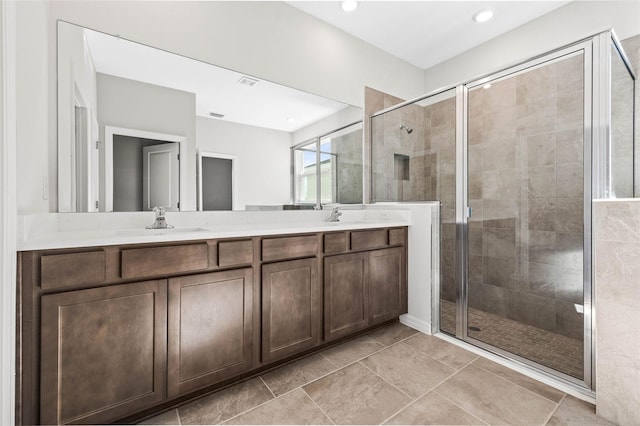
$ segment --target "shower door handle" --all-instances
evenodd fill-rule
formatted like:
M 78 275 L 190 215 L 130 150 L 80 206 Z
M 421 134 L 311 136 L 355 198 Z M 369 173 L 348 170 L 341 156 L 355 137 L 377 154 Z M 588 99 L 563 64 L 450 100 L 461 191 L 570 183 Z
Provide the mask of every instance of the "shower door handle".
M 465 212 L 466 218 L 470 218 L 472 217 L 472 213 L 473 211 L 472 207 L 467 206 L 465 210 Z

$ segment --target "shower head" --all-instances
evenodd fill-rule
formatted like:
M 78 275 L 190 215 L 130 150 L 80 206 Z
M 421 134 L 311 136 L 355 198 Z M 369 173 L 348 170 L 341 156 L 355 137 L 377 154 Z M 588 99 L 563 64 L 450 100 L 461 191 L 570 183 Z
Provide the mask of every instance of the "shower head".
M 406 126 L 403 122 L 400 127 L 400 129 L 404 129 L 407 133 L 407 134 L 411 134 L 413 131 L 413 129 L 407 126 Z

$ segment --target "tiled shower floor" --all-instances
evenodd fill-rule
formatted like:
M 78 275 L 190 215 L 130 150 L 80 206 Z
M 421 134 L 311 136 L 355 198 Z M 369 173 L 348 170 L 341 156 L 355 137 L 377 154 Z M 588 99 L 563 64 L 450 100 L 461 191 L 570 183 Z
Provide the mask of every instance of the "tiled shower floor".
M 469 308 L 469 327 L 477 327 L 480 331 L 469 330 L 468 335 L 474 338 L 569 375 L 579 378 L 583 378 L 583 342 L 578 340 L 482 311 Z M 441 299 L 441 329 L 455 335 L 455 304 Z
M 532 424 L 549 425 L 578 424 L 583 425 L 610 424 L 596 416 L 594 407 L 548 386 L 485 359 L 436 337 L 426 335 L 396 323 L 270 371 L 259 376 L 195 400 L 144 422 L 148 424 L 476 424 Z

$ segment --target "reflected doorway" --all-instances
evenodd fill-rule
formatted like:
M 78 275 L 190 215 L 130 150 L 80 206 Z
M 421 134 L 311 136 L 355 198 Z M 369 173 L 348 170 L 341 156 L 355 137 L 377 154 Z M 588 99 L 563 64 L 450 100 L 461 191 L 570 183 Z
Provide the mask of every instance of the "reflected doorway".
M 181 211 L 181 196 L 186 192 L 185 183 L 186 160 L 185 151 L 186 138 L 181 136 L 130 129 L 105 126 L 105 137 L 104 152 L 101 156 L 104 160 L 104 168 L 101 174 L 101 193 L 104 193 L 104 205 L 100 205 L 102 211 L 148 211 L 156 207 L 163 207 L 168 211 Z
M 198 159 L 198 205 L 200 211 L 218 211 L 233 210 L 235 205 L 235 173 L 236 169 L 235 160 L 235 156 L 214 153 L 200 152 Z

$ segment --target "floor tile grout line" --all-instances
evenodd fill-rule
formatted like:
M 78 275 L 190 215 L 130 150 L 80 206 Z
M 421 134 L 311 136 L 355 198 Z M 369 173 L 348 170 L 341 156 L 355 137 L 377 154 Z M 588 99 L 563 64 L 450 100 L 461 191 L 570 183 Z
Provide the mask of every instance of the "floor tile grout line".
M 411 401 L 415 401 L 415 399 L 399 388 L 391 383 L 386 379 L 361 362 L 357 362 L 365 368 L 391 386 L 400 392 L 404 395 L 408 397 Z
M 336 425 L 335 421 L 322 409 L 319 405 L 304 389 L 300 388 L 302 391 L 312 402 L 329 420 L 333 425 Z
M 476 415 L 472 413 L 449 398 L 440 392 L 438 392 L 434 387 L 433 392 L 450 402 L 454 405 L 459 408 L 466 413 L 475 418 L 482 423 L 488 426 L 490 425 L 489 423 L 481 419 Z
M 218 424 L 222 424 L 247 413 L 262 406 L 279 398 L 285 395 L 287 394 L 285 394 L 269 399 L 268 400 L 261 403 L 230 417 L 222 421 L 217 423 Z M 288 395 L 291 392 L 287 392 Z
M 531 390 L 507 378 L 501 376 L 493 372 L 478 365 L 474 366 L 484 371 L 494 375 L 508 382 L 525 389 L 555 404 L 559 404 L 559 402 L 554 401 L 547 397 Z M 563 394 L 563 396 L 560 401 L 564 400 L 566 393 L 536 380 L 536 382 L 548 386 L 553 389 Z M 520 373 L 514 370 L 509 370 L 519 374 Z M 483 357 L 477 359 L 488 359 Z
M 176 411 L 176 415 L 178 420 L 178 425 L 181 426 L 182 426 L 182 422 L 180 416 L 178 408 L 176 408 L 175 411 Z
M 474 362 L 475 360 L 468 363 L 461 368 L 457 370 L 456 370 L 451 374 L 446 377 L 432 387 L 417 398 L 416 401 L 422 398 L 432 391 L 435 391 L 437 387 L 438 387 L 468 366 Z
M 409 338 L 410 337 L 394 343 L 388 346 L 387 346 L 372 338 L 371 339 L 382 346 L 382 348 L 356 359 L 341 367 L 333 362 L 331 362 L 335 365 L 340 369 L 351 365 L 363 360 L 364 359 L 376 354 L 400 343 Z M 341 344 L 328 349 L 336 348 L 342 345 L 346 345 L 352 341 L 348 341 Z
M 338 369 L 340 368 L 337 364 L 327 357 L 324 353 L 324 351 L 319 352 L 319 353 L 322 357 L 328 361 L 336 367 L 336 369 Z M 333 346 L 332 348 L 338 347 L 339 345 L 337 346 Z M 331 349 L 330 347 L 329 349 Z
M 513 382 L 490 371 L 478 366 L 473 367 L 478 368 L 498 378 L 499 379 L 523 389 L 527 392 L 539 397 L 554 404 L 558 404 L 558 403 L 523 386 Z
M 435 392 L 437 387 L 452 377 L 464 368 L 471 363 L 475 361 L 475 360 L 469 363 L 463 367 L 459 370 L 456 370 L 451 374 L 430 388 L 426 391 L 397 412 L 383 421 L 381 424 L 383 424 L 398 414 L 405 409 L 414 404 L 419 400 L 426 396 L 429 392 Z M 477 416 L 472 416 L 475 417 Z
M 393 418 L 399 414 L 403 411 L 411 406 L 416 403 L 417 403 L 420 398 L 417 399 L 412 401 L 411 401 L 396 412 L 392 414 L 392 415 L 385 419 L 380 423 L 380 425 L 384 425 L 385 423 Z
M 269 391 L 272 395 L 274 399 L 277 397 L 273 391 L 266 382 L 262 376 L 263 375 L 260 375 L 258 376 L 261 381 Z
M 387 348 L 395 345 L 411 338 L 418 334 L 422 333 L 419 330 L 411 329 L 415 331 L 414 333 L 409 336 L 406 337 L 387 345 L 382 342 L 381 342 L 368 334 L 364 334 L 379 343 Z M 411 327 L 405 326 L 409 328 Z
M 560 406 L 565 400 L 567 398 L 567 394 L 565 394 L 562 399 L 558 402 L 556 407 L 549 415 L 546 419 L 544 423 L 544 425 L 547 425 L 551 419 L 555 414 L 558 410 Z

